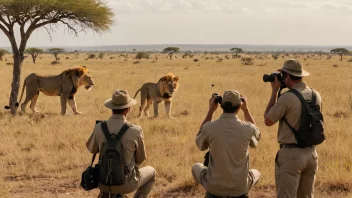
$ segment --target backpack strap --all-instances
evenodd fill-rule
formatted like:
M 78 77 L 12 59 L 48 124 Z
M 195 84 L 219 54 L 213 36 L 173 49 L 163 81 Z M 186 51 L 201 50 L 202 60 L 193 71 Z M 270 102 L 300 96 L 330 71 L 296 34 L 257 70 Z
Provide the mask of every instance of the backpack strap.
M 126 123 L 122 126 L 122 127 L 118 133 L 115 138 L 115 140 L 120 141 L 120 140 L 125 133 L 131 126 L 130 124 Z M 106 139 L 108 140 L 112 140 L 111 135 L 108 129 L 106 121 L 105 121 L 101 123 L 102 130 Z
M 316 95 L 315 90 L 311 88 L 312 92 L 312 99 L 311 100 L 312 104 L 316 105 Z
M 119 141 L 120 141 L 122 137 L 127 131 L 130 127 L 129 124 L 125 123 L 120 130 L 116 136 L 116 140 Z
M 302 111 L 304 107 L 303 106 L 306 102 L 301 93 L 295 89 L 291 89 L 287 92 L 290 92 L 297 96 L 299 99 L 302 105 Z M 285 118 L 284 116 L 282 119 L 287 125 L 291 130 L 294 133 L 298 133 L 298 131 L 290 125 L 286 119 Z M 312 99 L 313 101 L 313 98 Z
M 111 140 L 111 135 L 108 129 L 106 121 L 102 122 L 101 123 L 101 127 L 105 137 L 107 140 Z

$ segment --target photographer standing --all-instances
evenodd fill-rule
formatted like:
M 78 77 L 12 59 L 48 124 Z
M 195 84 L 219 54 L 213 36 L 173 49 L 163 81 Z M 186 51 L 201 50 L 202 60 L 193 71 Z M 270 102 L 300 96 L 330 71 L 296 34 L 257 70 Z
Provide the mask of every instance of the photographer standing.
M 321 97 L 318 92 L 308 87 L 306 83 L 302 81 L 302 78 L 311 74 L 304 70 L 300 62 L 293 59 L 285 61 L 281 70 L 273 76 L 275 79 L 263 81 L 271 81 L 272 92 L 270 100 L 265 111 L 265 126 L 271 126 L 279 121 L 278 135 L 277 139 L 280 145 L 280 149 L 277 154 L 275 160 L 275 179 L 277 198 L 289 197 L 308 198 L 314 197 L 314 188 L 315 176 L 318 169 L 318 155 L 315 148 L 315 145 L 305 146 L 299 143 L 296 138 L 294 132 L 300 130 L 301 120 L 311 120 L 305 118 L 301 113 L 303 106 L 299 98 L 313 102 L 315 99 L 315 105 L 321 110 Z M 277 100 L 277 97 L 280 87 L 287 87 L 290 91 L 283 93 Z M 298 131 L 302 134 L 309 132 Z
M 248 151 L 249 147 L 255 148 L 260 140 L 260 132 L 256 126 L 248 108 L 246 98 L 240 95 L 239 91 L 225 91 L 222 98 L 219 96 L 213 96 L 209 101 L 209 109 L 205 119 L 202 124 L 199 132 L 196 137 L 196 146 L 202 151 L 210 148 L 209 163 L 208 168 L 199 162 L 192 166 L 192 172 L 194 179 L 206 189 L 207 192 L 206 197 L 228 196 L 235 197 L 245 197 L 248 192 L 258 181 L 260 177 L 260 172 L 255 169 L 249 169 L 249 155 Z M 219 119 L 211 122 L 213 114 L 220 103 L 223 113 Z M 245 121 L 240 120 L 236 115 L 241 108 L 244 114 Z
M 124 90 L 116 90 L 113 94 L 111 99 L 105 100 L 105 106 L 112 110 L 112 116 L 106 121 L 96 124 L 92 134 L 86 144 L 88 149 L 92 153 L 100 153 L 99 161 L 100 167 L 100 174 L 99 187 L 100 191 L 99 198 L 115 198 L 120 197 L 124 194 L 130 193 L 137 190 L 134 196 L 136 198 L 146 198 L 154 185 L 156 172 L 154 168 L 149 166 L 138 169 L 138 166 L 147 158 L 144 144 L 143 131 L 139 126 L 131 124 L 126 120 L 126 117 L 129 112 L 131 107 L 136 104 L 136 100 L 130 98 L 129 94 Z M 120 139 L 120 144 L 116 144 L 122 149 L 118 149 L 115 153 L 111 152 L 116 147 L 113 143 L 113 148 L 111 148 L 111 143 L 107 144 L 105 143 L 111 141 L 109 136 L 110 135 L 112 140 Z M 105 157 L 109 157 L 118 152 L 121 152 L 118 157 L 122 155 L 122 168 L 118 164 L 120 160 L 104 158 Z M 122 179 L 121 185 L 111 185 L 110 184 L 115 182 L 120 175 Z M 110 182 L 109 185 L 104 185 L 105 182 Z M 109 167 L 105 166 L 110 164 L 114 165 Z M 121 171 L 123 172 L 120 174 L 115 174 Z M 117 165 L 112 164 L 114 161 Z M 107 150 L 111 151 L 109 154 Z

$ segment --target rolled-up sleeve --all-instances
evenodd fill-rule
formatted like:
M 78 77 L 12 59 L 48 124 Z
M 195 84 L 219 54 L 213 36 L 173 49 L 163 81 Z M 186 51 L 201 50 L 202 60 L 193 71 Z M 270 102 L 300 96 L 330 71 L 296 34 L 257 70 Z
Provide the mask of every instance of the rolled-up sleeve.
M 207 124 L 205 124 L 197 135 L 196 138 L 196 144 L 198 148 L 202 151 L 203 151 L 207 149 L 208 149 L 209 145 L 207 134 Z
M 253 126 L 254 132 L 250 142 L 250 147 L 252 148 L 256 148 L 261 138 L 261 133 L 258 128 L 254 125 Z
M 145 149 L 144 138 L 143 131 L 141 131 L 139 136 L 136 142 L 136 154 L 135 156 L 136 164 L 139 165 L 147 158 L 146 150 Z
M 97 142 L 98 142 L 96 136 L 96 130 L 95 130 L 97 126 L 96 125 L 90 137 L 86 143 L 87 148 L 89 151 L 90 152 L 94 154 L 94 153 L 98 153 L 99 151 L 99 146 Z
M 288 106 L 287 102 L 291 101 L 290 100 L 289 95 L 287 95 L 291 93 L 286 93 L 282 95 L 275 104 L 275 105 L 271 107 L 267 115 L 265 116 L 273 122 L 275 123 L 279 121 L 285 114 L 287 110 Z

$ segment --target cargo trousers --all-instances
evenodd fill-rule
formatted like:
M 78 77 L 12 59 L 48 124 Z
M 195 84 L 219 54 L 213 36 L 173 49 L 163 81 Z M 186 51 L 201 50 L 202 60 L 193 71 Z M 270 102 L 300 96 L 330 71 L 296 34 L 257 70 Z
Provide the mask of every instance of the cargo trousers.
M 156 171 L 153 167 L 149 166 L 138 169 L 140 178 L 138 182 L 127 182 L 120 186 L 115 187 L 111 187 L 114 188 L 115 194 L 114 191 L 111 195 L 112 198 L 117 198 L 121 197 L 121 195 L 130 193 L 136 190 L 137 190 L 134 196 L 134 198 L 147 198 L 153 187 L 155 182 L 156 176 Z M 98 194 L 98 198 L 109 198 L 109 190 L 110 189 L 105 186 L 103 187 L 99 186 L 100 190 L 101 190 L 99 196 Z
M 192 170 L 192 174 L 195 181 L 203 186 L 204 189 L 207 190 L 206 177 L 207 169 L 206 165 L 205 167 L 202 163 L 197 163 L 193 165 Z M 248 173 L 247 182 L 247 193 L 254 187 L 259 180 L 261 176 L 261 174 L 258 170 L 254 169 L 250 169 Z
M 316 149 L 309 147 L 304 148 L 281 148 L 278 152 L 275 159 L 275 176 L 276 194 L 278 198 L 314 198 L 314 186 L 316 175 L 318 168 L 318 155 Z

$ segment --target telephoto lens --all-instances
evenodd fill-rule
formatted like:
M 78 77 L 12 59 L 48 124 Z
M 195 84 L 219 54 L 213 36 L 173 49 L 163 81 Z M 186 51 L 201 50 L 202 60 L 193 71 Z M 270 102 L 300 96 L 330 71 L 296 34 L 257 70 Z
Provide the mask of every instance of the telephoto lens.
M 271 73 L 273 74 L 264 74 L 263 77 L 263 81 L 266 82 L 274 82 L 275 80 L 275 76 L 278 74 L 275 73 Z

